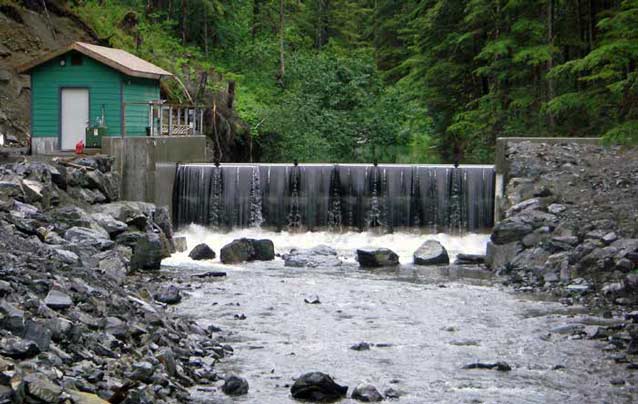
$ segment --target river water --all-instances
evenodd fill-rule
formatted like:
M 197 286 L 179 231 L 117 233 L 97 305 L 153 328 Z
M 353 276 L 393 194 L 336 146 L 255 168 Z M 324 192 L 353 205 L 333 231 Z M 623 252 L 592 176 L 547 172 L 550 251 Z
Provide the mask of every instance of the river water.
M 427 238 L 435 238 L 442 242 L 452 257 L 458 253 L 482 253 L 488 236 L 476 234 L 457 237 L 445 235 L 425 236 L 403 233 L 387 235 L 318 233 L 292 234 L 250 230 L 213 234 L 202 227 L 190 226 L 179 234 L 187 236 L 189 248 L 206 241 L 216 252 L 227 242 L 240 237 L 271 238 L 278 253 L 324 244 L 337 248 L 345 263 L 340 267 L 305 269 L 284 267 L 282 260 L 226 266 L 215 260 L 203 263 L 190 260 L 186 253 L 176 254 L 163 262 L 167 269 L 183 279 L 186 297 L 175 309 L 178 313 L 196 318 L 203 326 L 216 325 L 223 330 L 219 333 L 234 349 L 234 355 L 223 359 L 217 366 L 218 372 L 239 374 L 249 380 L 249 395 L 232 399 L 208 387 L 193 388 L 193 396 L 214 403 L 254 403 L 273 404 L 293 402 L 288 390 L 295 377 L 309 371 L 321 371 L 332 375 L 338 383 L 353 387 L 361 382 L 371 382 L 381 391 L 391 388 L 401 393 L 400 403 L 617 403 L 634 402 L 638 395 L 631 383 L 621 386 L 612 386 L 609 380 L 625 372 L 620 365 L 608 360 L 598 341 L 577 339 L 549 331 L 563 325 L 581 322 L 586 316 L 583 309 L 511 293 L 489 274 L 477 268 L 415 267 L 409 264 L 412 252 Z M 385 246 L 397 251 L 403 264 L 399 269 L 360 270 L 354 260 L 354 248 L 370 245 Z M 479 362 L 507 361 L 513 369 L 509 372 L 463 369 L 464 365 Z M 190 280 L 190 274 L 220 269 L 229 273 L 226 278 L 203 282 Z M 373 345 L 370 350 L 356 351 L 349 348 L 362 340 Z M 304 298 L 317 294 L 322 304 L 306 304 Z M 344 398 L 343 403 L 355 402 Z

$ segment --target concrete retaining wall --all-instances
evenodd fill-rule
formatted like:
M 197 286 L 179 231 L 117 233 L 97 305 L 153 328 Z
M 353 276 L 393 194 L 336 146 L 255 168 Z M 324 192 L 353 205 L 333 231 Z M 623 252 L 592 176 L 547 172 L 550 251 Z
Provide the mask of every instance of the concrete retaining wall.
M 122 199 L 126 200 L 151 202 L 161 206 L 172 208 L 172 191 L 176 168 L 176 164 L 180 162 L 189 163 L 206 162 L 206 136 L 162 136 L 160 137 L 105 137 L 102 141 L 102 153 L 112 155 L 115 159 L 114 166 L 116 171 L 122 175 L 122 187 L 121 191 Z

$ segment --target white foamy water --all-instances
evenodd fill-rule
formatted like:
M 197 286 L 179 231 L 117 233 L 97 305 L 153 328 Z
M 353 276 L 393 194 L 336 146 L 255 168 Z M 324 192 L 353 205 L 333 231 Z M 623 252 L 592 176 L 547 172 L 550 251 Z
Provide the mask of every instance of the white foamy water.
M 367 232 L 353 232 L 339 233 L 323 231 L 319 232 L 305 232 L 299 233 L 277 232 L 253 228 L 247 229 L 239 229 L 228 232 L 215 232 L 203 226 L 192 224 L 182 229 L 175 235 L 186 237 L 188 248 L 186 252 L 173 254 L 171 258 L 163 260 L 163 264 L 170 265 L 179 265 L 186 260 L 193 262 L 188 256 L 189 250 L 200 243 L 206 243 L 216 252 L 219 260 L 219 250 L 225 245 L 236 239 L 243 238 L 268 239 L 273 241 L 276 253 L 282 254 L 287 253 L 292 249 L 303 249 L 310 248 L 320 245 L 327 245 L 336 249 L 341 257 L 347 261 L 354 260 L 356 249 L 364 247 L 383 247 L 391 249 L 398 254 L 402 264 L 411 264 L 414 251 L 425 241 L 431 239 L 439 241 L 447 250 L 452 263 L 458 253 L 475 254 L 484 254 L 489 235 L 472 233 L 459 236 L 455 236 L 443 233 L 435 234 L 423 234 L 403 232 L 388 234 L 378 234 Z

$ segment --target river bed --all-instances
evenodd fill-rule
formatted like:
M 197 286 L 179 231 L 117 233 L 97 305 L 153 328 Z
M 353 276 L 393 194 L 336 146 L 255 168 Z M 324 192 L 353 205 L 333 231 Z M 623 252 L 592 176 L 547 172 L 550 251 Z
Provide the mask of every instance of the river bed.
M 206 242 L 218 252 L 221 246 L 237 237 L 272 238 L 278 253 L 327 243 L 337 249 L 344 260 L 343 266 L 330 268 L 287 268 L 279 258 L 272 262 L 249 263 L 236 266 L 221 265 L 218 261 L 194 262 L 184 252 L 164 261 L 166 269 L 187 277 L 192 272 L 224 270 L 229 276 L 218 280 L 203 282 L 189 281 L 185 299 L 175 309 L 178 313 L 195 318 L 205 327 L 214 324 L 234 350 L 234 355 L 224 359 L 216 366 L 220 373 L 235 373 L 247 378 L 251 386 L 248 395 L 237 398 L 224 397 L 221 392 L 211 393 L 211 387 L 194 387 L 193 396 L 217 403 L 293 403 L 289 387 L 297 376 L 310 371 L 321 371 L 332 375 L 338 383 L 354 387 L 361 382 L 371 382 L 381 391 L 391 388 L 401 393 L 400 403 L 534 403 L 631 402 L 638 397 L 631 378 L 624 386 L 614 386 L 609 381 L 624 371 L 621 365 L 613 363 L 600 348 L 601 341 L 575 339 L 549 330 L 575 322 L 584 314 L 584 309 L 511 293 L 487 272 L 475 267 L 418 267 L 408 264 L 415 248 L 427 238 L 437 238 L 449 250 L 452 257 L 459 253 L 482 253 L 487 239 L 486 235 L 474 234 L 458 237 L 443 235 L 428 236 L 400 233 L 388 235 L 315 233 L 291 234 L 246 230 L 223 234 L 210 232 L 199 226 L 191 226 L 179 234 L 186 235 L 190 249 L 199 242 Z M 367 245 L 386 246 L 396 251 L 404 265 L 396 269 L 360 270 L 354 259 L 354 248 Z M 462 369 L 469 363 L 505 361 L 513 368 L 510 372 Z M 372 345 L 371 350 L 355 351 L 349 347 L 364 340 Z M 317 294 L 322 304 L 307 304 L 304 299 Z

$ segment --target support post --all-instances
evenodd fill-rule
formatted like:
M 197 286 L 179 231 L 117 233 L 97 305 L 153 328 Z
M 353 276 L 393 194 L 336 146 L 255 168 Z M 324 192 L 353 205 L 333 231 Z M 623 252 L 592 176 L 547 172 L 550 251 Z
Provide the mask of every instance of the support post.
M 159 131 L 158 136 L 162 136 L 163 132 L 163 111 L 164 109 L 162 105 L 160 105 L 159 108 Z
M 168 112 L 169 112 L 168 123 L 168 135 L 171 136 L 172 136 L 173 123 L 173 108 L 171 107 L 169 107 Z
M 149 102 L 148 107 L 149 105 L 148 112 L 148 125 L 150 129 L 149 131 L 149 135 L 152 136 L 153 134 L 153 106 L 152 102 Z
M 199 129 L 199 135 L 204 135 L 203 125 L 204 119 L 204 109 L 200 107 L 199 112 L 200 117 L 199 122 L 200 120 Z

